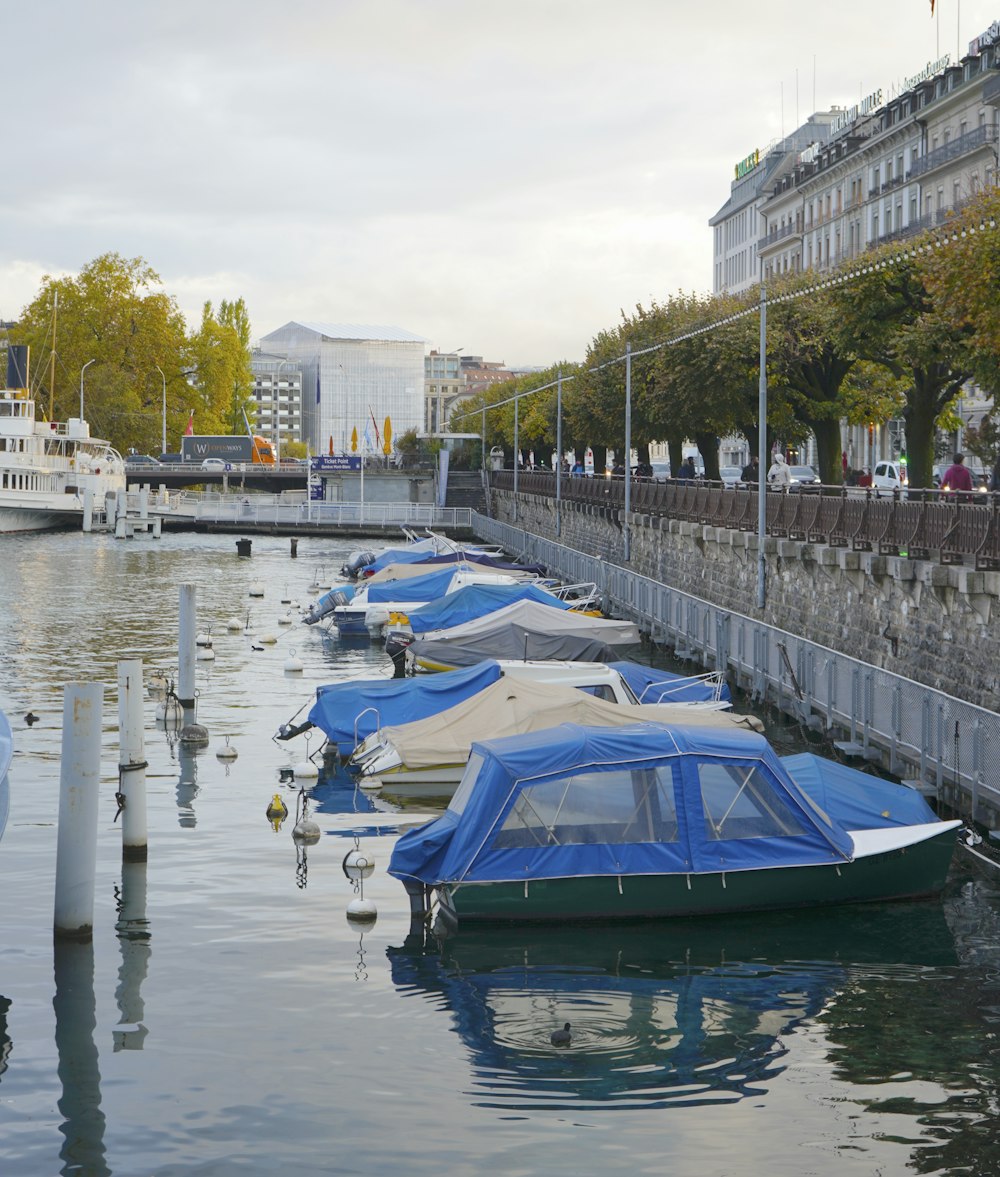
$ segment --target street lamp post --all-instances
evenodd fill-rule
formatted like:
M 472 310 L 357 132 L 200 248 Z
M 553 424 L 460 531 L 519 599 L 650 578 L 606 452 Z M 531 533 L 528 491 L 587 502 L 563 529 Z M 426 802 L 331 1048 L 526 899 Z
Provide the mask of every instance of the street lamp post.
M 81 423 L 84 419 L 84 374 L 87 368 L 97 360 L 91 359 L 85 363 L 81 369 L 80 380 L 80 415 Z
M 166 415 L 166 382 L 164 372 L 156 365 L 156 370 L 160 373 L 162 382 L 162 424 L 161 453 L 166 454 L 167 450 Z

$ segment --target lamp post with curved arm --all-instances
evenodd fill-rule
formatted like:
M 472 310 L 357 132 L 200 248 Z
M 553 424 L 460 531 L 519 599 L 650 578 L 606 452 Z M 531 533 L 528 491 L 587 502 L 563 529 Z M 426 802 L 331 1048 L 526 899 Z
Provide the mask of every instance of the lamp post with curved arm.
M 87 368 L 97 360 L 91 359 L 85 363 L 81 369 L 80 380 L 80 415 L 81 423 L 84 419 L 84 374 Z
M 166 382 L 164 373 L 160 367 L 156 365 L 156 370 L 160 373 L 162 381 L 162 424 L 161 453 L 167 453 L 166 414 Z

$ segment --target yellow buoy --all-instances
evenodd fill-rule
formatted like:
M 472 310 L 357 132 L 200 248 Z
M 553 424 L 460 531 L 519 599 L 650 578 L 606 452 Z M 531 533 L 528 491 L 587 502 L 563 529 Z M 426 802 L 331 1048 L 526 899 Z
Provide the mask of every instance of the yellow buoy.
M 283 800 L 280 794 L 274 794 L 271 801 L 266 810 L 266 815 L 271 822 L 276 833 L 279 830 L 282 823 L 288 815 L 288 809 Z

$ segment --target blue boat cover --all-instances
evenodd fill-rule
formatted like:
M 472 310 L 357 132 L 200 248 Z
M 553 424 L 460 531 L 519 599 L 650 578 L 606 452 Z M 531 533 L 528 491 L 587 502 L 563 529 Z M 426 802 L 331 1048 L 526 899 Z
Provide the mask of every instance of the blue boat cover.
M 731 693 L 728 685 L 723 683 L 718 694 L 715 684 L 701 676 L 684 676 L 628 661 L 617 661 L 609 664 L 619 671 L 641 703 L 701 702 L 717 700 L 731 702 Z
M 470 668 L 432 675 L 402 679 L 381 679 L 339 682 L 317 688 L 317 697 L 308 717 L 309 721 L 322 730 L 331 742 L 335 742 L 341 755 L 350 755 L 358 742 L 381 726 L 401 724 L 428 717 L 453 706 L 500 679 L 500 669 L 496 661 L 487 661 Z
M 445 567 L 422 575 L 400 580 L 371 584 L 366 589 L 367 603 L 372 604 L 398 601 L 409 602 L 426 602 L 434 600 L 446 594 L 455 574 L 455 569 L 449 565 Z
M 392 563 L 419 563 L 435 553 L 427 547 L 421 545 L 402 548 L 390 548 L 380 553 L 373 562 L 363 567 L 360 571 L 359 576 L 364 578 L 370 576 Z
M 884 780 L 845 765 L 808 753 L 781 757 L 781 762 L 796 784 L 835 820 L 849 830 L 856 830 L 928 823 L 939 819 L 920 793 L 904 785 Z
M 453 627 L 495 611 L 519 600 L 528 599 L 563 610 L 568 609 L 570 605 L 535 585 L 530 584 L 501 585 L 485 584 L 465 586 L 452 593 L 424 605 L 408 614 L 410 626 L 414 633 Z
M 590 728 L 568 723 L 536 733 L 473 744 L 469 765 L 447 811 L 441 817 L 401 836 L 387 868 L 392 875 L 428 884 L 641 874 L 688 874 L 825 864 L 849 860 L 854 850 L 850 835 L 798 788 L 763 736 L 750 731 L 643 724 L 620 728 Z

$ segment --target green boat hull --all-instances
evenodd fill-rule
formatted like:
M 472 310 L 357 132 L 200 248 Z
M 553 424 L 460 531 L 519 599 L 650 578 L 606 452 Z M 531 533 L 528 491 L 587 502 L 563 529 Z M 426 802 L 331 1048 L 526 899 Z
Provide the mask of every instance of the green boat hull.
M 944 885 L 956 842 L 957 829 L 949 828 L 919 843 L 835 865 L 760 869 L 737 872 L 667 875 L 590 876 L 503 882 L 479 882 L 437 886 L 442 908 L 463 923 L 479 921 L 565 921 L 678 917 L 915 898 L 940 892 Z

